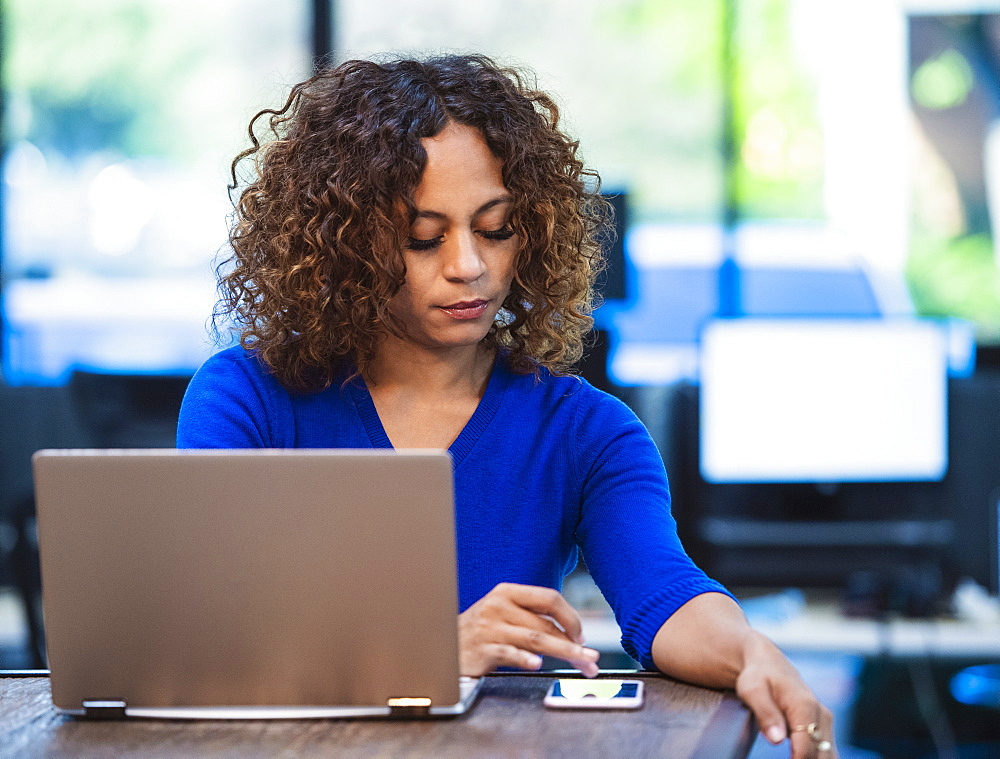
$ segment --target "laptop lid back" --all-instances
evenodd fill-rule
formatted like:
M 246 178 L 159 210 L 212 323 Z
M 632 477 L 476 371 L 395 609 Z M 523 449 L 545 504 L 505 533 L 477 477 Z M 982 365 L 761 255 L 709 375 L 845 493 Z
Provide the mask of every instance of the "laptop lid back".
M 435 706 L 459 702 L 456 569 L 451 459 L 444 451 L 366 451 L 302 450 L 208 451 L 146 450 L 142 451 L 42 451 L 34 459 L 47 641 L 53 700 L 57 707 L 74 712 L 86 701 L 123 701 L 130 707 L 385 706 L 389 699 L 429 698 Z

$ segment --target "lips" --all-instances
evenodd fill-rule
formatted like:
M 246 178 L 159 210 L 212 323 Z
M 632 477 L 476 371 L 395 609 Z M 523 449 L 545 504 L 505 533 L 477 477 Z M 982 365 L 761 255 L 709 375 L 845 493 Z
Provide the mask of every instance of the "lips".
M 487 310 L 490 300 L 478 299 L 477 300 L 461 301 L 451 304 L 443 306 L 439 306 L 438 308 L 453 318 L 462 320 L 478 318 Z

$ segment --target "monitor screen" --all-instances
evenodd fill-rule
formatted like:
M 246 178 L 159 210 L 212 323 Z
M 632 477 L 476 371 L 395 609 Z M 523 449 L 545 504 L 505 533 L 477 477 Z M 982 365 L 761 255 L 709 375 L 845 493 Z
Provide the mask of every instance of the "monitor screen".
M 613 212 L 613 227 L 601 231 L 598 236 L 605 258 L 605 269 L 599 273 L 595 285 L 595 289 L 604 302 L 624 301 L 629 298 L 626 270 L 626 257 L 624 243 L 629 224 L 628 211 L 628 195 L 622 191 L 612 193 L 602 193 L 602 197 L 609 203 Z
M 713 321 L 703 331 L 700 376 L 700 465 L 702 477 L 710 483 L 817 483 L 930 481 L 942 479 L 947 468 L 947 358 L 945 330 L 935 322 L 915 319 L 845 320 L 736 319 Z

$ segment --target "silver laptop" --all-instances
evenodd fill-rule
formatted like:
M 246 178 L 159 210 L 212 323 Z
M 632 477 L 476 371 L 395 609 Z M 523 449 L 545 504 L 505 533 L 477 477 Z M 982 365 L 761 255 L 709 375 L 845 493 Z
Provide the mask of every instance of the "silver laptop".
M 459 677 L 457 627 L 458 608 L 451 459 L 444 451 L 262 450 L 55 450 L 36 453 L 34 462 L 45 619 L 53 704 L 69 714 L 103 717 L 247 718 L 441 716 L 460 714 L 471 705 L 481 681 Z

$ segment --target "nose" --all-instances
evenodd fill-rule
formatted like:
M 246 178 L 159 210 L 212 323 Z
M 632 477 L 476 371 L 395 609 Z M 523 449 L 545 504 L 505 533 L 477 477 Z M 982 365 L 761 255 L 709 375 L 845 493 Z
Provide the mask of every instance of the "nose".
M 486 266 L 478 248 L 478 241 L 473 233 L 469 231 L 454 236 L 443 244 L 444 251 L 443 276 L 450 281 L 463 282 L 474 282 L 486 272 Z

